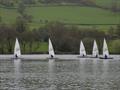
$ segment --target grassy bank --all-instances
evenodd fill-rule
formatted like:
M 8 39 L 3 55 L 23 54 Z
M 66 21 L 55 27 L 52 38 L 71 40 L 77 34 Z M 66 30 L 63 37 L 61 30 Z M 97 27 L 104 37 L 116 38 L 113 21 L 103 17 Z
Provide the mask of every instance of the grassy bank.
M 98 8 L 87 7 L 73 6 L 51 6 L 49 7 L 30 7 L 26 9 L 26 12 L 27 14 L 32 16 L 33 18 L 33 22 L 31 23 L 35 24 L 39 24 L 38 25 L 42 23 L 45 23 L 46 19 L 48 21 L 59 21 L 69 24 L 116 24 L 120 23 L 120 16 L 119 18 L 120 13 L 114 13 L 108 10 L 106 10 Z M 0 8 L 0 12 L 2 19 L 3 22 L 8 23 L 14 23 L 17 16 L 19 16 L 19 14 L 16 9 L 10 9 Z

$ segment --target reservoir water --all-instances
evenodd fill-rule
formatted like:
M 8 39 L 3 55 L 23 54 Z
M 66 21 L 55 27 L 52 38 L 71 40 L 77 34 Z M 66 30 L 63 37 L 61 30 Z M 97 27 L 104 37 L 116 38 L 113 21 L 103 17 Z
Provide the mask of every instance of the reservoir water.
M 44 60 L 19 60 L 21 59 L 15 60 L 0 60 L 0 90 L 120 90 L 120 59 L 118 58 L 115 60 L 109 60 L 89 59 L 83 59 L 73 60 L 75 59 L 69 60 L 58 60 L 60 59 L 52 60 L 48 60 L 50 59 Z

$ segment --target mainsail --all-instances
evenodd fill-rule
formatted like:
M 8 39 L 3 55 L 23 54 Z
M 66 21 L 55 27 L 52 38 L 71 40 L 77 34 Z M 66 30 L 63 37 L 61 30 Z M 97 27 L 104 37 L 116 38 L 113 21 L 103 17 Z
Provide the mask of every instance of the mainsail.
M 54 51 L 51 40 L 50 39 L 49 37 L 49 55 L 52 59 L 55 55 Z
M 109 57 L 109 53 L 107 44 L 105 39 L 104 38 L 103 47 L 103 56 L 106 57 L 106 56 Z
M 93 49 L 92 53 L 93 57 L 98 57 L 99 53 L 98 47 L 96 41 L 97 40 L 94 40 Z
M 16 58 L 21 56 L 20 46 L 17 38 L 16 39 L 14 50 L 14 55 Z
M 80 47 L 80 56 L 86 56 L 86 53 L 84 45 L 82 41 L 81 40 Z

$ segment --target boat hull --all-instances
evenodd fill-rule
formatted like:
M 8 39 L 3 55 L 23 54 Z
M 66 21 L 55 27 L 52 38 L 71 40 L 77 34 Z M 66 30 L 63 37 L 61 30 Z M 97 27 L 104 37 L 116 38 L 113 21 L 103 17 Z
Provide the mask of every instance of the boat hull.
M 56 57 L 52 58 L 48 57 L 47 59 L 52 59 L 50 60 L 55 59 L 59 59 Z
M 107 58 L 103 57 L 99 57 L 99 59 L 113 59 L 113 57 L 109 57 Z
M 78 56 L 78 58 L 91 58 L 88 56 Z
M 14 58 L 10 58 L 14 60 L 22 59 L 23 60 L 25 58 L 19 58 L 21 57 L 17 58 L 13 57 Z
M 100 58 L 98 57 L 88 57 L 91 58 Z

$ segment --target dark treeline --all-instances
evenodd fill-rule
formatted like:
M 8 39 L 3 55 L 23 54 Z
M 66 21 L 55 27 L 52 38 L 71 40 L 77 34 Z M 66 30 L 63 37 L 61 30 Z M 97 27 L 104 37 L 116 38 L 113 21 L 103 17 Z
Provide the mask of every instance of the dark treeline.
M 24 8 L 22 7 L 24 4 L 25 6 L 40 6 L 43 5 L 44 6 L 45 5 L 46 6 L 46 5 L 78 5 L 78 6 L 90 6 L 90 7 L 97 7 L 97 8 L 108 9 L 108 10 L 111 10 L 112 12 L 119 12 L 120 11 L 120 8 L 118 3 L 120 2 L 118 0 L 111 0 L 109 2 L 112 3 L 108 6 L 107 5 L 97 4 L 95 0 L 0 0 L 0 5 L 5 6 L 7 9 L 8 7 L 10 8 L 15 6 L 16 7 L 17 6 L 17 8 L 19 8 L 19 6 L 21 6 L 20 8 Z M 21 6 L 22 3 L 22 6 Z
M 53 43 L 54 48 L 56 53 L 79 53 L 79 50 L 80 40 L 83 40 L 84 43 L 87 51 L 87 53 L 91 53 L 93 44 L 93 40 L 96 39 L 101 53 L 102 49 L 103 40 L 104 36 L 106 38 L 108 43 L 110 43 L 108 47 L 112 47 L 111 52 L 112 53 L 120 53 L 120 25 L 117 25 L 116 28 L 111 27 L 109 31 L 107 32 L 101 31 L 93 27 L 94 28 L 80 28 L 73 26 L 69 26 L 62 24 L 64 23 L 56 22 L 51 22 L 47 24 L 43 27 L 41 27 L 38 29 L 29 30 L 28 24 L 23 21 L 18 20 L 14 25 L 9 25 L 1 24 L 0 27 L 0 53 L 13 53 L 14 46 L 15 42 L 15 38 L 18 37 L 18 39 L 19 39 L 22 51 L 22 53 L 47 53 L 47 51 L 43 52 L 41 52 L 37 51 L 37 50 L 42 42 L 48 42 L 48 38 L 50 37 Z M 114 44 L 114 40 L 116 44 Z
M 79 5 L 88 5 L 86 6 L 90 5 L 94 5 L 94 1 L 92 0 L 39 0 L 40 2 L 45 4 L 58 3 L 62 5 L 63 3 L 63 5 L 69 3 L 73 3 Z
M 35 4 L 39 2 L 45 4 L 58 3 L 62 3 L 60 4 L 67 3 L 74 3 L 82 5 L 90 5 L 94 3 L 96 1 L 92 0 L 15 0 L 17 1 L 13 0 L 0 0 L 0 4 L 7 6 L 14 6 L 14 4 L 17 4 L 23 2 L 21 3 L 28 4 Z
M 75 53 L 79 53 L 80 40 L 83 40 L 84 43 L 87 51 L 87 53 L 91 53 L 93 45 L 93 40 L 96 39 L 101 53 L 102 49 L 103 39 L 105 38 L 109 41 L 107 42 L 112 42 L 112 40 L 115 41 L 113 40 L 118 40 L 119 42 L 120 36 L 119 38 L 120 34 L 120 25 L 117 26 L 115 30 L 112 26 L 108 32 L 106 32 L 96 29 L 95 27 L 91 28 L 80 28 L 73 26 L 65 26 L 64 24 L 60 23 L 51 23 L 45 27 L 49 27 L 46 29 L 49 31 L 49 35 L 52 39 L 53 43 L 55 47 L 56 52 L 58 53 L 67 52 L 65 53 L 70 52 Z M 117 51 L 113 53 L 120 53 L 120 44 L 118 41 L 118 45 L 115 46 L 119 49 L 118 50 L 116 49 Z M 112 53 L 112 50 L 111 51 Z

